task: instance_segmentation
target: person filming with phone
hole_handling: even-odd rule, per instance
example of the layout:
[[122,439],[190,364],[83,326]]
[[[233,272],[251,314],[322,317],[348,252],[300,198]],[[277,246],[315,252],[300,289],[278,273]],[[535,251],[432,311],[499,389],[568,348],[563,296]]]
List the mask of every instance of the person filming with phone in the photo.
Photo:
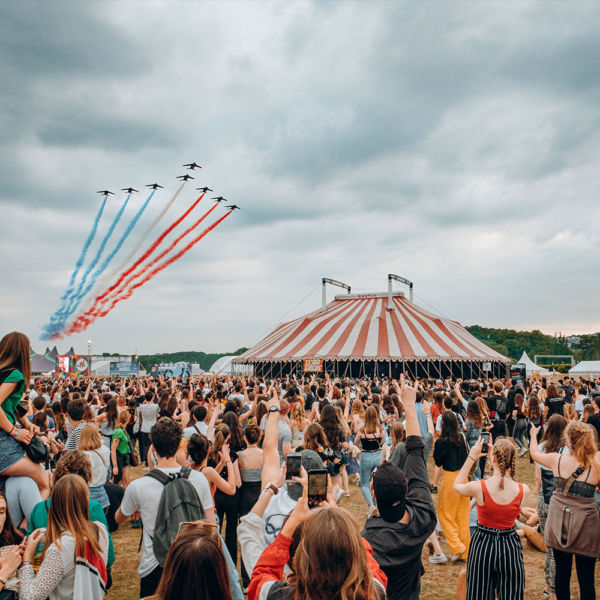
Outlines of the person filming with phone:
[[[454,482],[454,489],[459,495],[476,498],[478,517],[477,528],[471,540],[467,565],[467,600],[518,600],[523,598],[525,586],[525,574],[521,541],[515,529],[515,521],[519,516],[523,502],[530,492],[528,486],[515,481],[516,449],[508,439],[497,439],[493,447],[489,447],[489,436],[485,442],[481,435],[479,439],[471,449]],[[486,454],[491,456],[493,476],[486,480],[468,481],[480,458]]]

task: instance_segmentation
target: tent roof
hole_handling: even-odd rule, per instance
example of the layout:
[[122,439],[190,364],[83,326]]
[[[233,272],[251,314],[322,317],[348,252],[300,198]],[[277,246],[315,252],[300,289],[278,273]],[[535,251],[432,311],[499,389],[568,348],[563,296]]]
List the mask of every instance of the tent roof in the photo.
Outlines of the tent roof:
[[354,294],[336,296],[326,307],[278,326],[275,330],[237,358],[234,362],[297,360],[308,357],[322,358],[328,360],[362,360],[366,359],[397,360],[435,360],[500,361],[508,364],[508,359],[479,341],[457,322],[431,313],[409,301],[402,293],[395,292],[388,308],[388,293]]
[[535,372],[542,374],[543,373],[551,373],[546,368],[541,367],[531,360],[527,353],[524,350],[521,358],[516,362],[526,364],[526,372],[528,376]]
[[582,361],[569,370],[569,374],[577,375],[578,373],[585,374],[600,374],[600,361]]

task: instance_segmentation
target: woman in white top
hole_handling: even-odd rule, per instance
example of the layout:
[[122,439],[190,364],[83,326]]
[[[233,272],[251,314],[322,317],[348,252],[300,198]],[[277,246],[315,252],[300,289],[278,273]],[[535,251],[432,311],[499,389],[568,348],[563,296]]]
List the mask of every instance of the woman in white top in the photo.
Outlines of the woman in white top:
[[146,469],[149,465],[148,460],[148,451],[151,445],[149,433],[157,420],[159,410],[159,406],[154,401],[154,394],[151,392],[146,392],[144,401],[138,406],[137,410],[139,425],[140,459],[146,463]]
[[[85,597],[88,600],[98,600],[104,596],[106,584],[106,566],[109,544],[107,531],[101,523],[88,521],[88,487],[81,476],[73,474],[69,474],[62,477],[54,486],[49,511],[47,532],[43,529],[36,530],[29,536],[23,556],[23,562],[19,570],[20,586],[19,600],[73,600]],[[36,576],[31,563],[38,545],[44,541],[46,537],[44,559]],[[81,561],[81,556],[93,569],[84,568],[76,573],[76,560]]]
[[83,450],[90,460],[92,467],[92,479],[89,484],[89,491],[90,499],[97,500],[105,510],[110,504],[109,499],[104,486],[107,480],[110,466],[110,452],[103,443],[100,433],[97,426],[90,423],[85,426],[81,432],[78,450]]

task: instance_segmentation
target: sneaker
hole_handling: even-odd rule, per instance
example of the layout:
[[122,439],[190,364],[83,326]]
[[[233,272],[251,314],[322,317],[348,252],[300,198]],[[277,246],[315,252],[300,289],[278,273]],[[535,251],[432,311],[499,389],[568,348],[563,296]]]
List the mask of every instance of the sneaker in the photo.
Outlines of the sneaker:
[[518,452],[518,456],[521,457],[525,456],[527,454],[528,450],[528,449],[524,447]]
[[451,554],[448,559],[452,562],[457,562],[455,561],[461,560],[461,556],[464,554],[464,550],[463,552],[455,554]]
[[367,519],[371,518],[375,513],[376,511],[377,510],[375,505],[371,505],[368,511],[367,515]]
[[443,564],[449,561],[445,554],[442,553],[441,555],[435,554],[429,557],[429,562],[433,564]]
[[145,471],[149,471],[150,470],[148,466],[145,466],[143,470]]
[[342,489],[339,489],[335,496],[335,500],[337,503],[342,496],[343,494],[344,493]]
[[343,496],[346,497],[350,497],[351,495],[349,491],[344,491]]

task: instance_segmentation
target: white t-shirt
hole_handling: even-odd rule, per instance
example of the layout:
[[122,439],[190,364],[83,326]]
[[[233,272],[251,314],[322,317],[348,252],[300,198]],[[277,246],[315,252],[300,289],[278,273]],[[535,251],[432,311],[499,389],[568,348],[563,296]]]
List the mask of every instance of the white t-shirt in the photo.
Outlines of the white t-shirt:
[[277,495],[273,496],[263,514],[263,519],[265,524],[264,529],[264,535],[265,541],[268,545],[272,543],[280,532],[283,526],[284,518],[297,506],[297,502],[288,495],[286,487],[282,487]]
[[103,444],[101,447],[95,450],[88,450],[84,451],[91,461],[92,467],[92,479],[88,487],[97,487],[103,485],[106,481],[108,468],[110,465],[110,450]]
[[[153,544],[152,540],[158,508],[164,486],[158,481],[151,477],[142,477],[130,483],[126,490],[121,505],[121,512],[126,516],[130,516],[136,511],[140,511],[143,527],[143,537],[142,550],[138,573],[141,578],[147,576],[159,565],[153,552]],[[208,481],[201,472],[191,470],[189,481],[193,484],[198,494],[201,503],[205,511],[210,510],[213,506],[213,502]],[[180,466],[159,469],[164,473],[169,474],[177,473],[181,470]]]
[[[436,424],[435,429],[437,432],[441,432],[442,424],[442,419],[438,417]],[[459,427],[462,429],[464,425],[464,421],[461,415],[457,413],[454,413],[457,418],[459,423]],[[444,412],[449,409],[444,409],[446,410],[442,412]]]
[[148,403],[144,402],[138,406],[137,410],[138,412],[138,419],[140,419],[140,431],[144,433],[150,433],[151,429],[157,421],[157,416],[160,410],[158,405],[153,402]]
[[183,431],[183,435],[182,433],[184,439],[189,440],[193,434],[199,433],[206,436],[208,429],[208,425],[204,422],[197,422],[194,426],[186,427]]

